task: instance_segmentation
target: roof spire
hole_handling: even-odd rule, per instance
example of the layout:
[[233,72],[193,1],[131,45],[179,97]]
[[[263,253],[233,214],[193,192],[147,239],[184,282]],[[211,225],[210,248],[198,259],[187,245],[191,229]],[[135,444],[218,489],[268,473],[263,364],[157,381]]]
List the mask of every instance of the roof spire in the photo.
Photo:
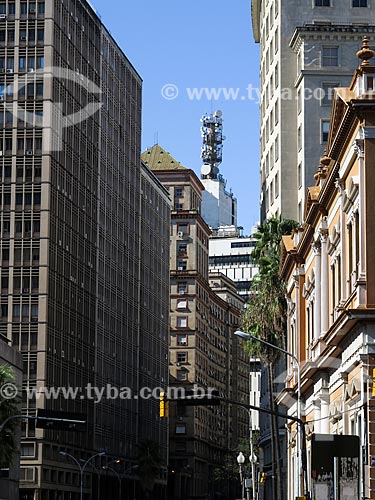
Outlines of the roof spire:
[[319,163],[318,169],[314,177],[318,183],[322,180],[326,178],[328,172],[328,168],[331,161],[331,157],[328,157],[328,153],[327,148],[325,148],[323,156],[320,160],[320,165]]
[[375,53],[370,47],[369,44],[369,40],[367,36],[364,36],[362,40],[362,48],[357,53],[357,57],[362,60],[361,67],[371,65],[370,61],[369,60],[374,57]]

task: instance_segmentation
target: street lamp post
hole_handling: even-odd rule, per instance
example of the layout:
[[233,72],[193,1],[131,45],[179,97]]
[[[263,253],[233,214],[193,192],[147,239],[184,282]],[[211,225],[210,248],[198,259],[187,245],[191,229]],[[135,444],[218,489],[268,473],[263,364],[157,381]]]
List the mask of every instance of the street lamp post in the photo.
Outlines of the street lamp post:
[[253,445],[253,439],[252,418],[252,410],[248,409],[249,421],[249,427],[250,449],[250,454],[249,459],[251,466],[252,491],[252,496],[253,500],[256,500],[256,468],[257,458],[254,452]]
[[243,453],[241,452],[240,451],[238,457],[237,455],[237,460],[239,467],[240,478],[242,490],[242,500],[245,500],[244,495],[244,487],[245,485],[243,473],[243,466],[245,462],[245,457]]
[[[274,349],[278,350],[282,352],[286,355],[292,358],[297,372],[297,417],[301,423],[302,406],[301,395],[301,380],[300,367],[298,359],[295,355],[283,349],[262,339],[245,332],[240,331],[236,331],[235,335],[242,338],[246,340],[254,340],[260,342],[265,345]],[[299,476],[298,485],[298,496],[302,495],[301,494],[302,472],[301,460],[303,452],[303,448],[300,429],[300,426],[297,427],[298,447],[297,445],[298,461]]]
[[122,496],[122,479],[119,473],[113,468],[108,465],[102,468],[105,470],[109,470],[113,472],[116,476],[119,482],[119,500],[121,500]]
[[95,458],[99,456],[102,456],[106,454],[105,452],[101,452],[96,454],[92,456],[82,464],[77,458],[72,455],[68,453],[63,451],[59,451],[60,455],[68,457],[74,461],[78,467],[80,471],[80,500],[83,500],[83,478],[84,472],[88,464]]

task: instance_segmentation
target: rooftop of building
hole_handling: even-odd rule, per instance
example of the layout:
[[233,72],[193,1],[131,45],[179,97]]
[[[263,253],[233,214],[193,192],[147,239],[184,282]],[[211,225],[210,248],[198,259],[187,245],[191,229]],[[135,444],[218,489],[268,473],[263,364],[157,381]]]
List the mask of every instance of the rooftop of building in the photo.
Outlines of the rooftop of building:
[[159,144],[155,144],[155,145],[145,151],[141,156],[144,163],[152,170],[187,170],[187,167],[185,167],[179,162],[168,152],[162,148]]

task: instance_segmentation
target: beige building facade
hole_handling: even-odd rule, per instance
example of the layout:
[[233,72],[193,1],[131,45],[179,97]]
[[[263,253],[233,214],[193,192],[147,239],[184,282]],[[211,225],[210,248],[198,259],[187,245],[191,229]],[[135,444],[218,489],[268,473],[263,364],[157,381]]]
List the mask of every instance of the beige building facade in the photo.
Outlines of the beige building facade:
[[[211,230],[201,216],[201,206],[203,185],[194,172],[183,166],[158,144],[142,153],[142,159],[169,191],[172,202],[172,209],[170,233],[170,329],[169,362],[170,386],[190,388],[195,386],[217,389],[222,397],[248,403],[248,389],[249,363],[239,341],[233,334],[239,325],[241,310],[244,302],[239,296],[233,282],[221,273],[209,273],[208,247]],[[169,430],[170,434],[169,446],[170,486],[174,499],[203,498],[226,486],[215,483],[214,468],[223,464],[229,453],[235,458],[239,440],[248,435],[248,414],[241,409],[224,405],[187,407],[170,404]]]
[[305,191],[312,184],[320,149],[324,149],[327,139],[333,87],[347,86],[358,63],[355,54],[362,36],[366,34],[373,40],[375,5],[372,0],[252,0],[252,23],[255,42],[260,43],[260,170],[261,184],[260,203],[262,220],[276,214],[302,222]]
[[[374,285],[375,223],[373,198],[375,191],[375,107],[373,98],[375,66],[369,62],[375,53],[368,46],[368,40],[364,38],[363,47],[357,54],[362,62],[348,88],[336,88],[333,100],[326,154],[321,160],[316,176],[316,185],[307,189],[303,226],[291,236],[283,237],[281,272],[287,283],[288,313],[288,350],[296,356],[300,362],[302,382],[303,414],[307,436],[308,488],[314,500],[324,500],[336,491],[340,491],[340,498],[373,498],[375,494],[375,471],[374,466],[375,444],[373,430],[375,419],[373,380],[375,361],[375,289]],[[358,456],[345,462],[337,451],[337,458],[332,460],[332,471],[323,473],[317,470],[313,444],[322,437],[333,440],[328,452],[334,448],[333,441],[338,436],[358,436],[351,450],[346,446],[346,457],[355,452]],[[288,425],[288,452],[288,500],[295,499],[300,479],[300,463],[296,425]],[[296,389],[298,381],[290,363],[286,378],[286,387],[278,399],[289,408],[289,415],[297,415]],[[350,462],[350,467],[337,465]]]

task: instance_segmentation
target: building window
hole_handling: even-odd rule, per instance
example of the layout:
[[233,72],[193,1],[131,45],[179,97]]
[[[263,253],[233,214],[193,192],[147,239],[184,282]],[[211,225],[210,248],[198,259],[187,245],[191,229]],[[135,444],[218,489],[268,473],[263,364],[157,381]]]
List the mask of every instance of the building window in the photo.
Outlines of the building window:
[[178,423],[176,426],[175,433],[178,434],[185,434],[186,432],[186,425],[183,423]]
[[178,370],[177,373],[177,380],[180,381],[186,381],[187,379],[187,371],[185,370]]
[[177,202],[176,204],[175,202],[175,209],[176,211],[181,210],[183,210],[184,206],[183,203],[181,203]]
[[184,196],[184,192],[183,188],[176,188],[175,191],[175,197],[182,197]]
[[330,5],[330,0],[315,0],[315,6],[320,7],[329,7]]
[[35,447],[34,443],[30,444],[25,444],[21,445],[21,456],[24,457],[35,457]]
[[352,0],[352,7],[368,7],[368,1],[366,0]]
[[189,233],[189,228],[188,224],[178,224],[177,226],[177,230],[178,234],[182,234],[185,235]]
[[298,129],[297,143],[298,147],[298,151],[301,151],[302,147],[302,133],[301,124]]
[[278,135],[275,139],[274,149],[275,153],[275,163],[279,158],[279,138]]
[[298,104],[297,109],[299,115],[302,111],[302,92],[300,88],[298,91],[297,98],[297,102]]
[[275,198],[278,198],[279,194],[279,175],[280,174],[276,173],[275,180]]
[[322,58],[321,65],[324,67],[335,67],[339,66],[339,51],[338,47],[323,47],[322,50]]
[[337,83],[323,83],[322,86],[321,105],[324,106],[331,106],[334,92],[334,88],[339,86],[340,84],[336,82]]
[[188,324],[187,323],[187,316],[180,316],[182,317],[177,317],[177,327],[180,328],[187,328]]
[[301,188],[302,186],[302,165],[301,162],[298,166],[298,173],[297,177],[298,181],[298,188]]
[[179,260],[178,263],[178,269],[176,270],[180,271],[184,271],[187,270],[187,261],[185,260]]
[[179,243],[178,246],[178,251],[179,255],[187,255],[187,243]]
[[177,345],[180,346],[186,346],[188,345],[187,336],[186,334],[178,334],[177,337]]
[[181,300],[177,300],[177,309],[187,309],[188,305],[188,303],[186,299],[181,299],[183,300],[179,299]]
[[328,141],[329,129],[329,121],[322,121],[321,124],[321,142],[324,143]]
[[187,352],[177,352],[177,362],[180,363],[187,363]]
[[178,294],[183,295],[187,293],[187,283],[185,282],[181,282],[177,284]]

